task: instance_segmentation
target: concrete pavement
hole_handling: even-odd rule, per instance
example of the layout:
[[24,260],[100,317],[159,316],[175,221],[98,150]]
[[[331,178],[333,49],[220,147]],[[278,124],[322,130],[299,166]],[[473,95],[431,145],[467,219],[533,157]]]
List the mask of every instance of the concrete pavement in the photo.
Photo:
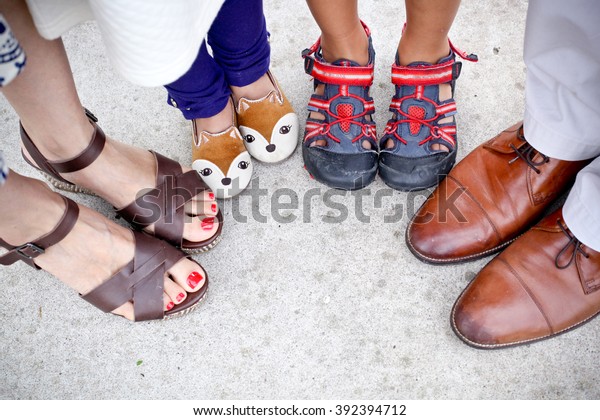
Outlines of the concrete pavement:
[[[327,188],[310,179],[303,169],[300,149],[289,160],[272,166],[255,162],[255,183],[267,192],[254,198],[247,196],[223,203],[226,221],[224,239],[217,248],[198,258],[210,275],[211,287],[204,306],[192,314],[173,321],[133,324],[96,310],[51,276],[20,264],[1,269],[0,310],[0,397],[6,399],[539,399],[598,399],[600,321],[596,320],[553,340],[500,351],[479,351],[466,346],[450,331],[449,312],[460,292],[488,260],[443,267],[425,265],[413,257],[404,244],[404,234],[410,213],[423,201],[426,195],[391,192],[379,203],[373,198],[387,188],[379,179],[361,194],[344,194],[331,199],[349,210],[345,218],[322,201]],[[450,35],[456,46],[479,55],[480,63],[465,63],[457,88],[460,159],[480,143],[522,118],[524,99],[523,33],[527,3],[523,0],[481,2],[464,0]],[[96,25],[89,23],[72,30],[64,39],[83,103],[99,117],[101,126],[108,135],[145,148],[151,148],[189,165],[190,125],[173,109],[166,105],[164,89],[135,87],[115,74],[107,61]],[[303,1],[265,0],[266,16],[272,39],[272,69],[302,120],[311,90],[310,78],[303,73],[300,51],[314,42],[319,31]],[[394,0],[360,1],[361,17],[371,27],[377,56],[373,93],[377,109],[376,120],[381,132],[388,117],[387,107],[394,90],[388,78],[405,12]],[[31,176],[39,176],[19,158],[17,117],[3,97],[0,101],[0,141],[13,169]],[[112,207],[98,198],[76,197],[78,201],[110,216]],[[272,203],[278,194],[297,196],[297,203],[276,212]]]

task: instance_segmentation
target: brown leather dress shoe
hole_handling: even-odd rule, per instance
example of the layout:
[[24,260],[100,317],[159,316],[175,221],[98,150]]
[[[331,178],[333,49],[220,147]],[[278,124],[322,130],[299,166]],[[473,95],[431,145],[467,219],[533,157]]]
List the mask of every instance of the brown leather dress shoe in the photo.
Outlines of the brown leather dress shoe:
[[489,263],[469,285],[455,303],[451,316],[452,327],[457,335],[469,345],[480,348],[490,349],[528,343],[533,341],[551,337],[576,327],[596,316],[600,311],[600,254],[579,242],[570,232],[562,219],[562,211],[559,209],[545,218],[537,225],[523,235]]
[[534,149],[524,138],[522,123],[518,123],[475,149],[458,164],[439,185],[410,222],[406,234],[406,242],[413,254],[423,261],[435,264],[456,263],[480,258],[499,251],[541,218],[549,205],[572,185],[578,171],[590,161],[570,162],[549,158]]

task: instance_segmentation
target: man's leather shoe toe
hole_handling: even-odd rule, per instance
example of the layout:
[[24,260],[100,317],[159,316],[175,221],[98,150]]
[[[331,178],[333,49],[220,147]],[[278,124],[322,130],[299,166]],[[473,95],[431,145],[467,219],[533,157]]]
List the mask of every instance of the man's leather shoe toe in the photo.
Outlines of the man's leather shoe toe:
[[471,346],[488,349],[523,344],[557,335],[580,325],[600,313],[600,253],[579,242],[568,229],[563,220],[561,210],[557,210],[519,238],[489,263],[469,285],[456,302],[452,311],[451,322],[453,329],[461,339]]

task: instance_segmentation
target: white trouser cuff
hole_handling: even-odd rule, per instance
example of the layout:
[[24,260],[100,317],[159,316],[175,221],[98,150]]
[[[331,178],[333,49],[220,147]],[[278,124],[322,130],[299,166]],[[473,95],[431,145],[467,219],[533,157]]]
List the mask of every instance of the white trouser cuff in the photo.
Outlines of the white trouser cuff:
[[600,158],[596,158],[592,163],[579,172],[575,183],[567,198],[563,208],[563,217],[566,224],[576,238],[584,244],[600,253]]

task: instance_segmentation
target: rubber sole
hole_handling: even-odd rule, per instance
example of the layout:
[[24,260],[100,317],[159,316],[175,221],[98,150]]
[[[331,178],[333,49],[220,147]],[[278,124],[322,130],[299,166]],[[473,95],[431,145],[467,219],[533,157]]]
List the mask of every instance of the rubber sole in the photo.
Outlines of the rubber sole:
[[384,152],[380,153],[379,166],[379,175],[386,185],[394,189],[405,192],[418,191],[432,187],[438,184],[450,171],[455,164],[456,156],[456,148],[452,153],[448,154],[443,160],[427,162],[428,159],[418,159],[404,158]]
[[203,303],[208,293],[208,283],[201,297],[191,306],[181,311],[173,313],[174,314],[165,314],[164,318],[162,318],[163,321],[168,320],[170,320],[181,317],[190,313],[196,310],[201,303]]
[[311,148],[303,145],[302,149],[305,168],[312,177],[319,182],[331,188],[343,190],[356,190],[364,188],[373,182],[377,176],[378,164],[378,160],[376,152],[349,154],[349,155],[333,153],[326,150],[315,147]]

